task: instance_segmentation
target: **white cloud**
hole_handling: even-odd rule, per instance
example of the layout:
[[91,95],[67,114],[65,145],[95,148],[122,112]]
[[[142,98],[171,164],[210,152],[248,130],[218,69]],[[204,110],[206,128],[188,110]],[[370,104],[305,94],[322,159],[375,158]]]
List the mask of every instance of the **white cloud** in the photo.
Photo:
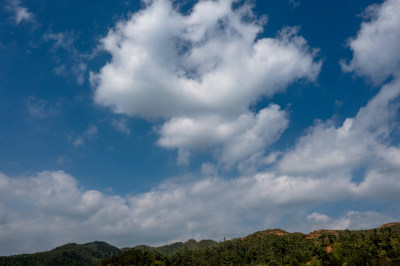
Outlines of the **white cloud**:
[[[166,119],[165,124],[161,126],[158,144],[167,148],[178,149],[178,163],[185,165],[189,163],[190,155],[194,149],[209,148],[222,163],[233,164],[254,152],[258,152],[278,138],[287,125],[287,120],[283,111],[273,110],[279,108],[273,105],[255,114],[249,111],[249,107],[264,96],[271,96],[284,90],[290,84],[300,79],[314,81],[320,71],[321,63],[315,61],[316,51],[309,48],[305,39],[297,35],[298,28],[285,28],[274,38],[257,38],[263,30],[264,19],[257,19],[252,12],[252,8],[247,2],[236,8],[232,8],[233,0],[199,1],[187,15],[179,13],[168,0],[147,1],[145,8],[115,26],[102,41],[102,48],[111,54],[112,59],[96,73],[91,73],[91,82],[95,90],[94,97],[96,103],[109,107],[116,113],[142,117],[148,119],[156,117]],[[281,120],[265,118],[274,112],[279,115]],[[244,132],[249,125],[249,132]]]
[[359,110],[358,114],[353,118],[347,118],[340,127],[336,127],[329,121],[325,123],[319,123],[310,129],[307,135],[301,137],[295,147],[284,155],[279,164],[279,170],[284,173],[301,174],[318,174],[338,170],[355,169],[359,167],[366,167],[375,168],[384,167],[399,168],[398,149],[396,146],[391,146],[389,140],[397,128],[397,114],[400,102],[397,100],[400,93],[400,80],[395,80],[392,83],[385,85],[377,95],[371,99],[367,105]]
[[394,199],[399,198],[400,181],[398,170],[393,172],[389,170],[378,169],[374,169],[366,173],[364,179],[354,191],[354,195],[361,198],[366,195],[370,195],[372,197],[378,197],[382,199]]
[[206,149],[216,147],[215,156],[223,163],[233,163],[242,160],[255,153],[264,151],[266,147],[280,137],[281,133],[287,128],[288,122],[285,111],[280,110],[279,106],[275,105],[271,105],[263,109],[256,115],[250,112],[243,114],[236,119],[232,120],[228,120],[220,116],[213,115],[195,118],[189,118],[185,117],[179,118],[174,118],[164,124],[160,130],[161,137],[158,141],[158,145],[168,148],[178,148],[182,150],[199,149]]
[[380,83],[390,76],[398,76],[400,71],[400,50],[397,48],[400,47],[400,29],[398,25],[400,24],[400,0],[386,0],[382,5],[373,5],[368,7],[365,14],[369,20],[362,23],[361,28],[356,37],[348,43],[353,52],[353,59],[347,64],[342,62],[343,69],[346,71],[353,71],[358,74],[366,76],[370,78],[376,83]]
[[343,216],[336,218],[331,218],[326,215],[318,213],[314,213],[310,214],[307,218],[310,222],[310,231],[320,229],[329,229],[338,230],[351,229],[355,230],[375,228],[383,224],[395,221],[393,218],[387,215],[373,211],[362,212],[356,211],[347,211]]
[[35,22],[35,19],[34,14],[29,11],[28,8],[21,6],[21,1],[17,0],[8,0],[6,5],[5,8],[14,13],[15,19],[15,21],[17,25],[21,23],[21,22],[25,22],[30,23]]
[[[319,72],[320,63],[314,62],[314,54],[308,47],[305,40],[297,35],[297,28],[286,28],[275,38],[256,39],[258,34],[263,30],[261,22],[254,17],[247,5],[232,10],[232,0],[218,1],[201,1],[195,5],[190,14],[184,15],[174,10],[170,2],[166,0],[154,0],[144,9],[132,15],[128,20],[119,22],[102,41],[103,48],[112,55],[112,59],[97,74],[92,73],[91,78],[95,91],[95,101],[102,105],[111,107],[114,112],[145,117],[166,117],[210,113],[239,115],[247,111],[248,105],[256,101],[263,95],[271,95],[284,89],[289,84],[301,78],[314,80]],[[250,21],[244,23],[243,16],[251,17]]]
[[309,220],[312,220],[318,222],[326,223],[330,221],[331,219],[327,215],[321,214],[315,212],[307,216],[308,221]]
[[[51,248],[71,241],[80,243],[96,240],[103,240],[120,247],[141,244],[157,245],[192,238],[199,239],[210,238],[218,240],[246,235],[255,231],[275,227],[280,224],[283,215],[314,207],[326,202],[346,201],[350,199],[397,200],[400,192],[397,175],[389,176],[381,172],[379,178],[371,178],[358,185],[352,182],[349,176],[334,174],[318,179],[281,175],[269,172],[226,180],[218,177],[209,177],[166,181],[148,192],[125,197],[105,195],[97,191],[80,189],[75,178],[61,171],[40,173],[33,177],[21,178],[11,178],[0,173],[0,256],[16,252],[32,252]],[[352,212],[346,214],[344,218],[336,219],[316,213],[305,216],[297,222],[296,231],[300,229],[307,231],[316,227],[340,228],[347,227],[356,229],[374,226],[393,220],[387,215],[381,215],[374,212],[360,213]],[[391,197],[387,197],[387,190],[373,190],[383,182],[386,188],[392,186]]]

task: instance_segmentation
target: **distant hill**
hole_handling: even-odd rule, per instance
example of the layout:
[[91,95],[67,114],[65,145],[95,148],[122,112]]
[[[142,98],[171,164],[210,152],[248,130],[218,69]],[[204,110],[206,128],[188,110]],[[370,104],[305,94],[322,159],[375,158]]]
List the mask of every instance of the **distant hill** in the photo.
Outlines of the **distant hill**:
[[298,233],[289,233],[281,229],[270,229],[254,233],[247,236],[218,243],[212,240],[203,240],[198,242],[192,239],[184,243],[179,242],[159,247],[141,246],[119,249],[104,242],[98,241],[80,245],[72,243],[58,247],[50,251],[31,254],[26,254],[4,257],[0,257],[0,265],[92,265],[151,265],[345,265],[396,265],[400,265],[400,223],[389,223],[375,229],[363,230],[328,230],[320,229],[308,234]]
[[101,266],[118,265],[331,265],[335,266],[350,265],[400,265],[400,223],[391,223],[375,229],[365,230],[317,230],[308,234],[298,233],[289,233],[280,229],[271,229],[257,232],[247,236],[218,243],[214,243],[212,247],[206,247],[198,249],[190,249],[188,244],[197,242],[189,241],[185,243],[180,242],[158,248],[153,248],[142,246],[128,250],[122,254],[113,256],[102,260]]
[[122,253],[121,250],[105,242],[96,241],[85,244],[80,244],[70,243],[56,248],[50,251],[28,254],[17,255],[5,257],[0,257],[0,265],[14,266],[25,265],[76,265],[98,265],[102,259],[105,258]]
[[383,228],[392,227],[400,226],[400,222],[395,222],[391,223],[385,224],[377,228],[379,228],[379,229]]
[[191,239],[184,243],[182,242],[177,242],[169,245],[165,245],[160,247],[151,247],[143,245],[137,246],[134,248],[141,249],[146,249],[150,250],[155,251],[163,255],[169,255],[174,254],[186,248],[186,249],[191,250],[198,250],[206,248],[214,247],[218,245],[218,242],[211,240],[202,240],[198,242],[195,240]]

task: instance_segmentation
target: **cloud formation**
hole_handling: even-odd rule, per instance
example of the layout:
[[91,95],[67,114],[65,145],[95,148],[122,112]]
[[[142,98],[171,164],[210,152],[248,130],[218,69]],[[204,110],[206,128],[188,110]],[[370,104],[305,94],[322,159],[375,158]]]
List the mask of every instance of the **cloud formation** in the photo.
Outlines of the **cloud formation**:
[[71,75],[75,77],[78,85],[83,85],[85,81],[87,72],[87,68],[88,60],[91,59],[96,52],[96,50],[91,53],[93,54],[82,53],[75,47],[78,37],[74,32],[48,32],[42,36],[43,41],[52,43],[52,46],[49,51],[54,57],[55,61],[57,62],[58,66],[54,68],[54,72],[58,75],[66,77]]
[[29,97],[27,104],[27,109],[31,116],[37,117],[43,119],[48,117],[55,116],[59,114],[59,110],[58,109],[61,103],[57,103],[54,105],[49,104],[49,102],[43,99],[38,98],[34,97]]
[[72,143],[75,146],[80,146],[84,145],[84,144],[86,140],[90,140],[94,138],[98,134],[98,130],[97,126],[93,125],[90,125],[84,133],[76,138]]
[[379,224],[383,221],[391,222],[395,221],[393,218],[387,215],[373,211],[362,212],[354,211],[347,211],[343,216],[335,219],[323,214],[317,213],[315,212],[306,217],[310,223],[313,230],[324,229],[342,230],[349,229],[356,229],[354,230],[367,229],[372,228]]
[[111,123],[117,130],[126,134],[129,135],[131,134],[131,132],[127,124],[127,119],[125,118],[116,119],[114,118]]
[[[398,219],[396,211],[386,214],[370,210],[366,212],[348,211],[341,217],[333,217],[313,210],[322,204],[353,201],[398,202],[400,193],[400,149],[392,137],[398,133],[398,121],[400,81],[395,78],[387,84],[353,117],[346,118],[339,126],[333,121],[319,122],[297,141],[296,145],[287,151],[274,151],[265,156],[266,150],[288,126],[289,122],[286,111],[273,104],[253,113],[249,107],[264,96],[270,96],[285,89],[287,85],[299,79],[316,80],[321,64],[315,61],[315,54],[294,28],[285,28],[274,38],[258,38],[264,21],[255,18],[248,4],[232,9],[232,0],[201,1],[186,15],[177,12],[168,0],[146,1],[146,8],[119,23],[103,40],[103,45],[113,58],[97,73],[91,73],[97,103],[111,108],[117,113],[147,118],[162,117],[164,123],[155,129],[161,134],[157,144],[166,148],[178,149],[178,163],[188,164],[191,150],[210,149],[218,161],[227,164],[235,163],[245,169],[255,161],[270,165],[269,170],[227,179],[218,176],[215,164],[205,163],[202,167],[202,176],[178,180],[168,180],[144,193],[125,196],[113,196],[98,191],[81,189],[75,178],[62,171],[40,173],[32,177],[12,178],[0,173],[0,256],[16,252],[32,252],[50,248],[70,241],[81,242],[104,240],[120,247],[141,244],[157,245],[192,238],[212,238],[218,240],[245,235],[254,231],[274,227],[295,212],[303,214],[296,218],[296,228],[306,232],[320,227],[356,229],[375,226]],[[389,76],[396,77],[395,58],[380,57],[376,66],[371,65],[374,48],[360,49],[367,38],[389,50],[399,44],[396,27],[383,26],[396,10],[398,1],[388,0],[383,5],[370,7],[371,21],[364,23],[357,37],[351,41],[354,56],[347,69],[381,82]],[[97,127],[92,126],[73,142],[78,146],[98,133]],[[62,48],[61,35],[49,36],[49,40],[54,41],[56,49]],[[114,126],[128,133],[124,120],[115,120]],[[354,171],[360,168],[364,170],[359,178],[354,178]],[[376,27],[376,35],[370,34],[368,29]],[[376,36],[384,38],[386,42],[380,43]],[[391,12],[384,12],[386,6],[391,6]]]
[[[333,175],[318,179],[281,175],[269,172],[227,180],[217,177],[168,181],[152,189],[148,192],[124,197],[106,195],[97,191],[79,189],[76,179],[62,171],[40,173],[32,177],[12,178],[0,173],[0,255],[7,255],[13,252],[32,252],[51,248],[71,241],[81,243],[96,240],[103,240],[120,247],[142,244],[158,245],[191,238],[200,239],[209,238],[218,240],[246,235],[255,231],[275,227],[284,215],[297,211],[303,211],[304,215],[297,223],[296,232],[300,227],[305,232],[315,229],[314,226],[332,226],[353,228],[378,226],[396,218],[374,212],[360,213],[356,212],[348,213],[343,217],[334,219],[325,215],[313,213],[307,215],[307,210],[324,202],[341,202],[352,198],[361,199],[388,200],[396,199],[400,191],[399,183],[395,176],[389,176],[385,173],[377,177],[371,172],[372,177],[358,185],[352,182],[347,175]],[[361,223],[363,217],[372,218],[366,223]],[[389,198],[387,188],[391,190]]]
[[388,0],[380,5],[373,5],[368,7],[364,14],[368,20],[361,23],[361,28],[356,37],[350,40],[349,45],[353,53],[353,59],[347,64],[342,62],[343,69],[346,71],[353,71],[359,75],[366,76],[376,83],[380,83],[384,81],[389,77],[394,76],[398,77],[400,70],[400,51],[398,48],[400,44],[400,29],[398,26],[400,23],[400,0]]
[[30,23],[35,22],[35,18],[34,14],[29,11],[28,8],[21,6],[21,1],[17,0],[8,0],[6,6],[5,4],[5,8],[12,12],[14,14],[15,22],[17,25],[21,23],[22,22]]
[[221,163],[231,164],[242,160],[258,152],[264,152],[267,146],[279,138],[281,134],[288,126],[288,121],[286,112],[281,110],[278,105],[272,105],[261,110],[256,114],[248,112],[240,116],[234,120],[228,120],[221,116],[213,115],[194,118],[180,117],[182,118],[174,118],[167,122],[161,127],[160,132],[161,138],[157,141],[160,146],[168,148],[178,148],[182,152],[194,149],[207,149],[216,147],[215,156]]
[[237,10],[232,9],[232,1],[200,1],[189,15],[185,16],[174,10],[170,2],[166,0],[156,0],[144,10],[135,14],[126,21],[122,21],[102,40],[103,48],[112,55],[112,60],[108,63],[96,74],[92,73],[92,81],[95,87],[95,101],[100,104],[111,107],[114,112],[145,117],[166,117],[192,114],[215,113],[239,115],[247,110],[249,104],[256,101],[260,96],[271,95],[283,89],[292,82],[303,77],[313,81],[319,72],[320,64],[313,61],[314,55],[308,48],[304,39],[296,34],[296,28],[286,28],[275,38],[264,38],[256,40],[257,35],[262,31],[261,21],[253,19],[247,23],[242,21],[245,15],[254,17],[247,5]]
[[[264,149],[287,126],[286,118],[282,111],[278,123],[264,119],[267,113],[278,113],[275,107],[268,107],[253,115],[248,108],[262,97],[284,91],[288,85],[300,79],[315,81],[322,63],[315,61],[316,51],[309,48],[305,39],[297,34],[298,28],[288,27],[281,30],[275,38],[258,38],[263,30],[264,20],[256,17],[252,12],[252,8],[247,2],[234,9],[232,0],[208,1],[199,1],[187,15],[178,12],[168,0],[145,1],[146,7],[115,26],[102,41],[102,48],[111,54],[111,60],[96,73],[91,73],[91,82],[95,89],[94,98],[96,103],[109,107],[116,113],[142,117],[147,119],[156,117],[168,120],[161,128],[158,144],[164,147],[179,149],[179,153],[188,155],[191,149],[195,149],[200,136],[195,131],[213,127],[217,123],[221,125],[217,131],[226,129],[231,132],[217,132],[213,129],[205,145],[220,154],[218,158],[227,159],[225,149],[236,149],[232,143],[238,140],[243,147],[254,146],[258,141]],[[264,137],[261,132],[254,132],[253,136],[244,136],[243,133],[246,122],[256,131],[261,127],[269,130]],[[233,162],[254,151],[249,151],[239,155],[233,155]],[[246,138],[257,139],[248,143],[244,142]]]
[[400,17],[400,0],[387,0],[383,4],[369,6],[365,12],[366,16],[371,21],[363,22],[357,37],[351,40],[350,46],[353,51],[353,58],[349,65],[343,65],[344,70],[351,71],[364,76],[378,83],[382,82],[389,77],[393,78],[391,82],[386,84],[380,89],[379,93],[372,98],[365,107],[361,108],[355,117],[346,119],[341,126],[335,126],[333,121],[321,122],[311,128],[307,134],[299,139],[295,147],[284,155],[278,167],[281,172],[295,174],[317,174],[337,170],[345,170],[361,168],[378,169],[385,169],[389,171],[398,171],[400,167],[400,150],[397,144],[391,142],[398,134],[398,113],[400,105],[399,97],[400,93],[400,79],[398,75],[400,70],[400,30],[398,26]]
[[331,121],[318,124],[310,129],[308,133],[299,139],[295,147],[284,155],[282,159],[279,163],[279,170],[284,173],[301,174],[319,174],[340,169],[344,170],[355,169],[361,167],[389,167],[395,169],[399,169],[400,165],[398,160],[399,148],[395,145],[390,145],[390,140],[396,132],[399,106],[400,84],[400,80],[396,80],[391,83],[384,86],[378,94],[373,98],[369,102],[366,106],[360,109],[357,115],[353,118],[347,118],[340,127],[333,126]]

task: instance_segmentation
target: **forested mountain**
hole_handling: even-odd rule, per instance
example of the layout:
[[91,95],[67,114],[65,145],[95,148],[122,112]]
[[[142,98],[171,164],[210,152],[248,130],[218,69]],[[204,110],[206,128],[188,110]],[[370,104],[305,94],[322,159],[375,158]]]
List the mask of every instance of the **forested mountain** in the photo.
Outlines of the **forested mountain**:
[[121,265],[400,265],[400,223],[391,223],[375,229],[365,230],[318,230],[308,234],[296,233],[289,233],[280,229],[273,229],[257,232],[248,236],[218,243],[211,240],[203,240],[199,242],[191,240],[184,243],[180,242],[160,247],[139,246],[132,248],[125,248],[121,250],[104,242],[94,242],[82,245],[74,244],[68,244],[49,251],[27,255],[20,255],[5,257],[0,257],[0,265]]
[[50,251],[42,252],[31,254],[26,254],[4,257],[0,257],[0,265],[14,266],[39,265],[55,265],[53,266],[62,265],[98,265],[103,258],[122,253],[121,250],[104,242],[96,241],[85,244],[80,244],[70,243],[56,248]]
[[198,242],[192,239],[191,239],[184,243],[182,242],[177,242],[172,244],[159,247],[151,247],[143,245],[142,245],[135,247],[136,249],[147,250],[155,251],[163,255],[169,255],[174,254],[184,249],[193,250],[193,251],[218,246],[218,242],[211,240],[202,240]]
[[128,250],[122,254],[103,259],[100,265],[232,265],[400,265],[400,223],[393,223],[369,230],[318,230],[308,234],[296,233],[288,233],[280,229],[267,230],[254,233],[249,236],[222,242],[215,246],[196,250],[185,247],[177,252],[166,256],[156,250],[142,247]]

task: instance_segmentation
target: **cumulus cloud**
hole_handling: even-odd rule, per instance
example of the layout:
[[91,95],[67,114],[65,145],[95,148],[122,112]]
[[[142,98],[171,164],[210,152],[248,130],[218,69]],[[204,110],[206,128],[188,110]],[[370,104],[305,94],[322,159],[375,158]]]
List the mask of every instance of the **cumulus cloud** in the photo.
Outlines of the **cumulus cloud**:
[[[273,105],[254,114],[249,111],[249,106],[255,103],[263,96],[270,96],[282,91],[290,84],[300,79],[314,81],[320,71],[321,63],[315,61],[316,51],[309,48],[305,39],[298,35],[298,28],[284,28],[273,38],[257,38],[263,30],[264,19],[256,18],[252,11],[252,7],[247,3],[234,8],[232,0],[208,1],[199,1],[187,15],[175,10],[171,1],[165,0],[146,1],[146,7],[115,26],[102,41],[102,48],[111,54],[111,60],[96,73],[91,73],[91,81],[95,90],[94,97],[96,103],[109,107],[116,113],[138,116],[148,119],[156,117],[166,119],[166,123],[161,126],[158,144],[163,147],[178,149],[178,161],[187,165],[192,149],[209,148],[224,162],[228,161],[232,164],[250,154],[267,146],[280,135],[287,125],[287,120],[283,112]],[[249,133],[245,133],[245,127],[250,127]],[[273,114],[277,119],[270,118]]]
[[368,20],[361,23],[361,28],[356,37],[350,40],[349,45],[353,53],[353,59],[348,63],[342,62],[343,70],[348,71],[353,71],[360,75],[366,76],[376,83],[381,83],[391,76],[398,76],[400,71],[400,50],[397,48],[400,47],[400,29],[398,26],[400,23],[400,0],[388,0],[380,5],[373,5],[368,7],[364,15]]
[[[212,177],[166,181],[148,192],[124,197],[106,195],[98,191],[80,189],[76,179],[62,171],[42,172],[32,177],[12,178],[0,173],[0,255],[6,255],[12,252],[31,252],[48,249],[71,241],[80,243],[96,240],[103,240],[120,247],[141,244],[157,245],[194,238],[198,239],[211,238],[217,240],[245,235],[255,231],[275,227],[279,224],[283,216],[294,211],[305,210],[324,202],[336,202],[351,199],[397,200],[400,189],[397,180],[382,173],[379,178],[371,178],[363,184],[352,183],[350,178],[345,174],[341,176],[336,174],[319,179],[281,175],[269,172],[226,180],[216,176]],[[346,214],[344,218],[336,219],[317,213],[311,214],[297,222],[297,227],[306,230],[314,226],[334,228],[350,228],[369,227],[385,223],[394,219],[372,212],[362,213],[352,212]],[[385,189],[373,194],[369,193],[383,182],[388,187],[392,185],[392,196],[388,197]]]
[[217,147],[215,155],[221,163],[235,163],[255,153],[263,151],[270,144],[280,137],[281,133],[287,128],[288,122],[286,112],[281,110],[278,105],[272,105],[261,110],[256,114],[248,112],[233,120],[228,120],[221,116],[213,115],[194,118],[180,117],[182,118],[174,118],[164,124],[160,130],[161,137],[158,141],[158,145],[168,148],[177,148],[181,150],[202,149],[206,149],[212,147]]
[[[114,112],[145,117],[168,117],[192,114],[217,113],[239,115],[247,110],[249,104],[255,102],[261,95],[271,95],[284,89],[290,83],[302,78],[314,80],[319,72],[320,63],[314,62],[314,52],[310,51],[304,38],[297,36],[297,28],[286,28],[275,38],[267,38],[257,39],[258,34],[263,31],[262,22],[254,17],[249,6],[245,5],[237,9],[233,9],[231,0],[219,1],[199,1],[188,15],[184,15],[175,10],[170,2],[166,0],[152,1],[146,8],[132,15],[128,20],[119,22],[102,41],[103,48],[112,55],[112,59],[99,72],[91,74],[92,83],[95,88],[95,101],[102,105],[111,107]],[[244,17],[248,18],[245,23]]]
[[346,119],[340,127],[333,126],[331,121],[320,123],[310,129],[308,133],[299,139],[295,147],[284,155],[279,163],[278,167],[281,172],[296,174],[318,174],[339,169],[355,169],[359,167],[368,167],[372,168],[387,167],[394,169],[399,169],[398,151],[398,147],[390,144],[390,140],[397,131],[397,115],[400,103],[398,99],[400,92],[400,80],[396,80],[382,87],[381,91],[374,97],[369,102],[365,107],[361,108],[355,117]]
[[398,130],[397,122],[399,105],[400,81],[396,76],[400,68],[400,55],[397,48],[400,44],[400,31],[397,25],[400,18],[400,0],[388,0],[381,5],[374,5],[367,8],[366,14],[371,21],[363,23],[357,37],[349,43],[353,51],[353,58],[349,65],[344,66],[345,70],[354,71],[359,74],[367,76],[376,82],[381,82],[392,74],[395,78],[392,82],[383,86],[378,94],[370,100],[366,106],[360,109],[355,117],[346,119],[342,125],[338,127],[334,126],[332,121],[318,124],[311,128],[307,134],[299,139],[295,147],[284,155],[278,166],[281,172],[303,174],[318,174],[339,169],[356,169],[360,167],[367,167],[371,169],[385,168],[394,171],[399,169],[399,148],[395,145],[391,144],[391,140]]
[[35,21],[35,19],[34,14],[30,12],[28,8],[21,6],[21,1],[17,0],[8,0],[6,5],[5,8],[14,13],[15,21],[15,22],[17,25],[23,22],[31,23]]

